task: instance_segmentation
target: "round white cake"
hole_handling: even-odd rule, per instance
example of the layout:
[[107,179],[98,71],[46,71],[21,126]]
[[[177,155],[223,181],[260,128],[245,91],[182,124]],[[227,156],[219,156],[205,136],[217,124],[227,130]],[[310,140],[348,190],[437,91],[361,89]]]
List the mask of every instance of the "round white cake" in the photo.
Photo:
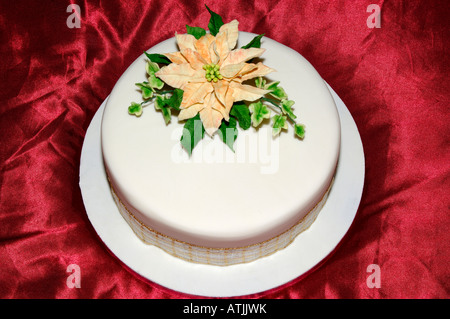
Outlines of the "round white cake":
[[[121,213],[139,238],[185,260],[216,265],[228,265],[251,261],[271,254],[287,246],[300,233],[309,227],[319,212],[331,187],[339,156],[340,146],[340,120],[334,101],[324,81],[310,63],[295,51],[264,36],[261,47],[266,49],[262,61],[277,71],[265,77],[270,81],[279,81],[291,99],[295,101],[294,110],[299,122],[305,125],[305,136],[302,141],[294,135],[292,126],[273,139],[271,126],[262,124],[258,129],[239,130],[233,151],[217,135],[204,137],[189,156],[180,143],[184,123],[177,121],[175,116],[167,126],[157,110],[150,103],[139,118],[129,115],[127,111],[130,101],[141,100],[141,93],[134,84],[146,80],[145,68],[146,58],[143,54],[129,67],[116,84],[107,101],[102,120],[101,137],[103,157],[112,192]],[[173,37],[151,48],[148,53],[161,53],[178,51]],[[256,35],[240,31],[239,36],[240,45],[247,43]]]

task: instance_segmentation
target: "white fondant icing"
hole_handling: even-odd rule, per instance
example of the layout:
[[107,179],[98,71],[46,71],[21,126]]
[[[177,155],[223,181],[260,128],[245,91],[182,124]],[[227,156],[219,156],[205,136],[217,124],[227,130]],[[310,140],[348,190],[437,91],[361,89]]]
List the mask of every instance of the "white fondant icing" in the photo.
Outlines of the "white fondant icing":
[[[266,37],[262,40],[262,47],[267,49],[262,57],[264,64],[278,71],[267,76],[268,81],[279,81],[291,100],[295,100],[294,111],[299,122],[305,124],[306,135],[304,140],[295,139],[292,126],[275,139],[271,138],[271,126],[263,124],[259,130],[252,128],[246,131],[239,130],[234,153],[216,136],[212,139],[207,136],[196,146],[190,159],[179,142],[183,123],[178,123],[176,117],[166,126],[162,116],[151,104],[145,107],[143,114],[139,119],[126,113],[131,101],[140,102],[141,96],[134,83],[145,81],[145,55],[140,56],[127,70],[118,81],[109,98],[102,119],[101,140],[105,166],[115,191],[122,201],[138,219],[152,229],[181,241],[201,246],[225,248],[250,245],[270,239],[291,227],[305,216],[320,200],[330,184],[334,174],[340,149],[340,125],[338,112],[328,88],[311,64],[295,51]],[[173,37],[157,45],[147,52],[161,53],[178,51]],[[241,31],[238,46],[248,43],[256,35]]]

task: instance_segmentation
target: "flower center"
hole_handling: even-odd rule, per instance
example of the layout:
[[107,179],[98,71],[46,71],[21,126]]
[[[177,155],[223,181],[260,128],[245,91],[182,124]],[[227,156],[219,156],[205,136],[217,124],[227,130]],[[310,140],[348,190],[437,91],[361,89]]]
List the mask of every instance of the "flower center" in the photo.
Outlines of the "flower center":
[[204,66],[203,64],[203,69],[206,71],[205,76],[205,77],[209,82],[214,81],[212,82],[217,82],[223,78],[219,71],[219,65],[215,64],[205,64]]

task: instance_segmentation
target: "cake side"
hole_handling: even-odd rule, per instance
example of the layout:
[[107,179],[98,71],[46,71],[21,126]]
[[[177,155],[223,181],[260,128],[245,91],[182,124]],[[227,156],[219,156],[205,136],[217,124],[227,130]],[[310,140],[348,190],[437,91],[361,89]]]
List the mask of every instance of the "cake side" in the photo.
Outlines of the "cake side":
[[[324,82],[310,64],[295,51],[266,37],[262,45],[268,48],[263,60],[278,71],[269,77],[282,81],[285,88],[296,102],[295,109],[307,129],[307,135],[301,143],[291,134],[284,134],[283,138],[271,139],[271,133],[263,128],[241,131],[233,152],[215,137],[202,140],[189,158],[179,144],[182,125],[166,126],[162,118],[149,111],[138,120],[127,115],[126,106],[133,97],[141,95],[132,85],[145,79],[145,59],[143,55],[134,62],[117,83],[108,100],[102,120],[102,148],[105,164],[111,184],[118,196],[133,213],[136,218],[149,227],[177,240],[202,246],[222,248],[247,246],[268,240],[291,228],[308,214],[323,197],[331,183],[339,156],[340,138],[339,117],[333,100]],[[149,52],[170,52],[176,50],[173,38],[152,48]],[[255,35],[241,31],[240,37],[244,44]]]
[[250,262],[273,254],[276,252],[285,248],[293,242],[298,235],[309,228],[314,222],[327,200],[332,184],[322,198],[311,211],[298,222],[290,228],[274,237],[259,243],[246,246],[233,247],[229,248],[218,248],[196,245],[178,240],[163,233],[154,230],[143,223],[135,216],[121,200],[114,191],[111,187],[113,198],[122,216],[139,239],[146,244],[155,246],[175,257],[191,262],[219,266],[226,266]]

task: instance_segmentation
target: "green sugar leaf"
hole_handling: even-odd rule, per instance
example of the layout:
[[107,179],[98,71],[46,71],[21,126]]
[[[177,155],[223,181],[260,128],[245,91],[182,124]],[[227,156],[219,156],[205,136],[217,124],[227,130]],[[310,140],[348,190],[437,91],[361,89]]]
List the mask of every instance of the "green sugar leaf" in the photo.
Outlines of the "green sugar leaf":
[[283,129],[287,130],[288,128],[287,117],[283,115],[279,114],[275,115],[274,115],[272,119],[273,121],[273,129],[272,133],[274,137],[275,136],[279,135],[282,129]]
[[266,85],[265,84],[265,89],[271,91],[269,94],[281,100],[283,99],[287,99],[288,97],[286,93],[283,88],[278,86],[280,82],[278,80],[277,82],[273,82]]
[[155,109],[156,109],[162,112],[166,125],[171,121],[171,112],[170,108],[167,107],[167,99],[161,96],[157,96],[155,102]]
[[234,143],[238,136],[237,121],[234,117],[230,117],[228,122],[222,120],[222,124],[219,128],[219,134],[223,142],[234,152],[234,148],[233,147]]
[[267,83],[264,88],[267,90],[273,91],[274,90],[277,88],[280,82],[281,81],[277,81],[275,82]]
[[137,85],[141,91],[142,95],[142,98],[145,100],[147,100],[153,97],[154,91],[149,87],[149,83],[148,82],[145,82],[141,83],[135,83],[136,87]]
[[255,48],[260,48],[261,46],[261,38],[266,34],[262,34],[255,36],[248,44],[242,47],[242,49]]
[[303,124],[295,124],[294,129],[296,135],[301,139],[303,139],[305,135],[305,128]]
[[208,26],[208,28],[211,34],[214,36],[218,33],[220,28],[224,23],[221,16],[214,12],[206,5],[205,5],[211,16],[210,19]]
[[130,106],[128,108],[128,112],[130,115],[134,115],[138,117],[140,117],[142,115],[143,109],[142,105],[138,103],[132,102]]
[[288,116],[293,122],[296,118],[296,116],[293,112],[292,107],[293,106],[295,102],[291,100],[290,100],[285,99],[281,101],[281,105],[282,111],[283,113],[288,115]]
[[161,54],[150,54],[146,52],[144,52],[148,59],[153,62],[161,64],[170,64],[171,62],[167,57]]
[[183,134],[180,140],[181,143],[190,156],[194,148],[198,143],[204,136],[205,131],[199,114],[196,115],[196,116],[187,120],[184,126],[183,130]]
[[266,84],[266,80],[262,77],[258,77],[255,79],[255,83],[256,87],[260,88],[264,88]]
[[252,124],[254,127],[258,127],[264,119],[270,118],[270,110],[260,101],[256,102],[249,105],[249,110],[251,113],[251,120]]
[[201,38],[201,37],[206,35],[206,30],[200,27],[192,27],[188,25],[186,25],[187,33],[193,35],[197,40]]
[[160,70],[159,65],[156,63],[151,61],[147,61],[146,66],[146,70],[148,75],[153,74]]
[[156,77],[155,73],[159,71],[160,69],[157,63],[156,62],[148,61],[146,65],[146,71],[148,75],[148,83],[147,87],[160,90],[164,85],[164,82],[160,79]]
[[271,95],[281,100],[282,99],[286,99],[288,97],[286,93],[283,88],[279,87],[277,87],[277,88],[270,92],[270,96]]
[[150,87],[156,89],[160,90],[164,85],[164,82],[156,76],[154,72],[148,76],[148,82]]
[[173,93],[171,97],[167,100],[167,105],[177,110],[180,110],[180,106],[183,98],[183,95],[184,91],[180,89],[176,88]]
[[238,120],[239,124],[239,125],[243,130],[247,130],[251,125],[251,117],[250,112],[248,107],[245,103],[241,102],[235,102],[230,112],[230,115],[234,117]]

